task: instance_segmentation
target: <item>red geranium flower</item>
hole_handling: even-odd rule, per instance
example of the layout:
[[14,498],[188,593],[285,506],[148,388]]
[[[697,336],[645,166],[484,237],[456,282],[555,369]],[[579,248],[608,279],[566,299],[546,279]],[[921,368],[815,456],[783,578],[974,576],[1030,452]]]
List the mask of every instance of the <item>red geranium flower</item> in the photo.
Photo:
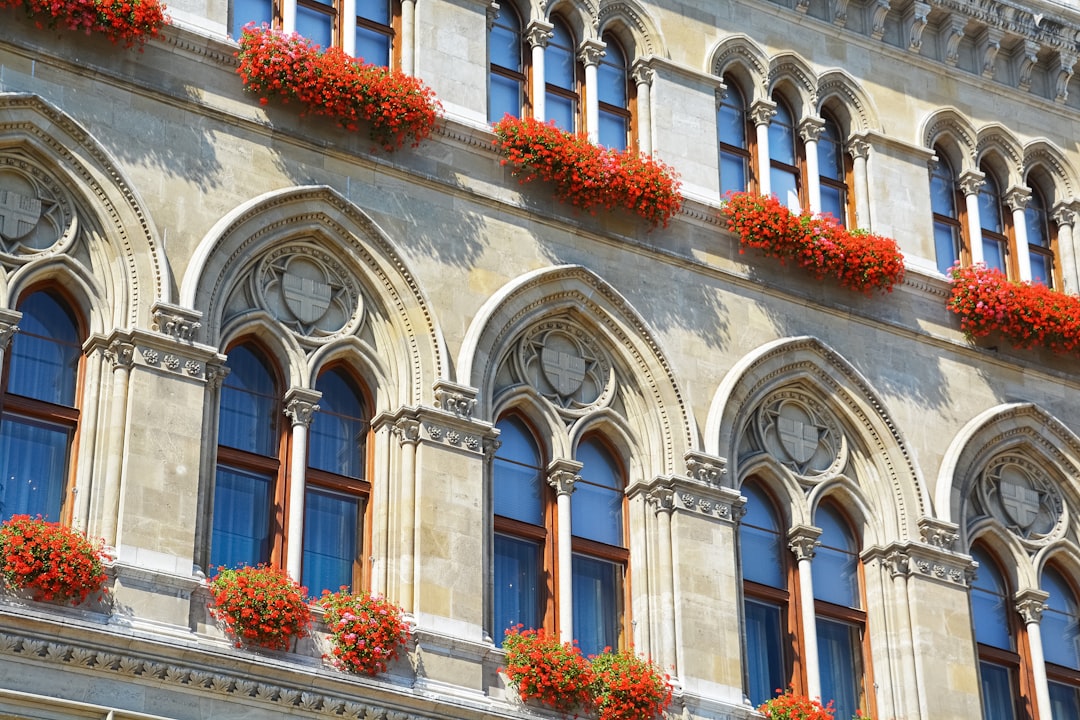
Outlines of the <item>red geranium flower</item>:
[[71,528],[26,515],[16,515],[0,526],[0,555],[3,559],[2,571],[5,584],[9,589],[29,589],[33,600],[82,603],[92,594],[100,595],[107,579],[104,570],[104,563],[107,558],[101,540],[94,542]]

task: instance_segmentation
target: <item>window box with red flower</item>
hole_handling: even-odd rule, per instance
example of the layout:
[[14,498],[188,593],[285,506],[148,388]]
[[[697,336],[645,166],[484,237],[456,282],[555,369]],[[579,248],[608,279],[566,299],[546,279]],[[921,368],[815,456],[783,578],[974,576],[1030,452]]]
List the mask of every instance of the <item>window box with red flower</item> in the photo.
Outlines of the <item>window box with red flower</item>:
[[216,576],[208,582],[212,602],[210,613],[225,625],[226,632],[234,638],[237,647],[259,647],[272,650],[290,650],[297,639],[307,635],[311,620],[310,610],[305,600],[306,590],[282,570],[265,565],[245,566],[234,569],[220,567]]
[[493,126],[497,136],[496,147],[505,157],[502,163],[514,166],[513,174],[523,183],[538,179],[553,183],[557,199],[591,211],[597,208],[623,207],[635,213],[653,226],[665,226],[681,207],[680,183],[674,170],[654,158],[632,150],[622,151],[600,147],[590,142],[584,135],[568,133],[551,124],[528,118],[521,119],[508,115]]
[[100,600],[107,579],[103,565],[107,559],[102,541],[93,542],[71,528],[26,515],[17,515],[0,525],[0,550],[3,560],[3,578],[7,591],[28,592],[32,600],[80,604],[93,595]]
[[161,30],[170,20],[165,14],[166,6],[156,0],[95,0],[91,2],[83,0],[0,0],[0,9],[23,7],[28,16],[32,18],[38,27],[63,28],[102,35],[114,43],[121,43],[126,47],[140,46],[150,39],[158,37]]
[[672,688],[669,677],[657,669],[651,662],[638,656],[631,649],[617,652],[607,651],[590,659],[595,678],[592,690],[593,703],[600,720],[650,720],[663,715],[672,700]]
[[300,35],[283,33],[264,25],[250,24],[244,27],[240,42],[238,71],[247,91],[259,96],[261,104],[267,104],[271,99],[300,105],[304,113],[332,118],[342,127],[354,131],[367,122],[371,138],[387,151],[398,149],[407,143],[416,146],[430,135],[442,109],[433,91],[419,80],[400,71],[366,63],[347,55],[338,47],[323,48]]
[[834,714],[832,702],[824,706],[817,700],[793,693],[789,687],[784,693],[761,704],[757,709],[768,720],[833,720]]
[[521,625],[508,630],[503,640],[503,648],[507,654],[503,670],[523,702],[535,700],[564,714],[592,708],[592,688],[595,678],[592,667],[575,643],[559,641],[557,637],[547,634],[545,630],[523,630]]
[[325,621],[328,628],[332,654],[328,657],[335,667],[344,671],[360,674],[375,675],[386,671],[390,662],[398,657],[398,653],[408,640],[409,630],[401,608],[385,599],[365,592],[352,595],[345,586],[335,593],[325,591],[318,604],[325,610]]

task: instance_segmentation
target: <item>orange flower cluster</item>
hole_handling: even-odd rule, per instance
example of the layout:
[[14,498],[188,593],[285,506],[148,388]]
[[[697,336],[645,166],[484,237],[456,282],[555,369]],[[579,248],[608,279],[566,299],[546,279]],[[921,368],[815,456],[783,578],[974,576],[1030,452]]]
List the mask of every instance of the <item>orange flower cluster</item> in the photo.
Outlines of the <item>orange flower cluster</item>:
[[1053,290],[1040,283],[1012,282],[1000,270],[980,264],[966,267],[955,266],[951,269],[952,289],[946,308],[961,317],[961,329],[970,337],[982,337],[996,331],[1002,334],[1015,347],[1026,348],[1036,346],[1044,347],[1056,353],[1073,353],[1080,349],[1080,297]]
[[768,720],[834,720],[833,704],[831,700],[827,706],[822,706],[819,701],[800,695],[793,694],[790,688],[782,694],[760,705],[757,709]]
[[672,689],[669,676],[661,672],[650,662],[636,655],[632,649],[613,653],[609,650],[592,658],[591,665],[596,679],[593,688],[593,701],[600,720],[649,720],[663,714],[672,701]]
[[273,99],[300,104],[306,113],[331,117],[349,131],[357,131],[362,121],[370,124],[370,137],[387,151],[398,149],[408,143],[415,147],[430,135],[443,109],[433,91],[416,78],[385,67],[369,64],[347,55],[338,47],[324,48],[297,34],[287,35],[263,25],[248,24],[244,27],[240,43],[238,71],[247,90],[259,96],[263,105]]
[[102,565],[107,558],[101,541],[93,542],[69,527],[27,515],[17,515],[0,525],[0,555],[3,559],[2,573],[7,589],[29,589],[33,600],[83,603],[92,593],[100,596],[107,579]]
[[575,643],[563,643],[543,630],[523,630],[521,625],[508,629],[503,641],[503,648],[506,653],[506,665],[503,669],[523,701],[534,699],[560,712],[569,713],[590,706],[592,701],[591,687],[595,679],[590,665]]
[[755,248],[784,262],[789,260],[810,272],[816,279],[833,278],[844,288],[867,293],[876,290],[891,292],[894,285],[902,281],[904,274],[903,256],[894,240],[860,231],[848,231],[830,216],[818,216],[806,211],[795,215],[775,196],[765,197],[746,192],[727,194],[724,209],[729,229],[739,235],[742,248]]
[[237,646],[254,645],[273,650],[288,650],[295,639],[306,636],[310,623],[310,610],[305,601],[306,591],[284,571],[265,565],[240,567],[235,569],[219,567],[218,574],[208,583],[213,603],[210,609],[212,615],[226,624],[226,629],[234,638]]
[[665,226],[681,207],[680,183],[674,170],[661,162],[639,152],[605,149],[590,142],[584,135],[569,133],[559,129],[552,123],[547,124],[531,118],[521,119],[508,115],[494,125],[497,149],[505,155],[504,164],[510,163],[515,167],[514,174],[523,183],[539,178],[554,184],[556,197],[584,209],[623,207],[637,214],[653,226]]
[[389,662],[398,657],[398,650],[408,641],[409,631],[400,608],[381,597],[367,593],[351,594],[345,586],[337,592],[324,591],[319,603],[325,610],[331,644],[334,666],[345,671],[361,674],[374,675],[386,671]]
[[24,5],[28,15],[35,20],[38,27],[59,27],[103,35],[114,43],[123,43],[125,47],[140,46],[150,39],[158,37],[161,29],[170,21],[165,12],[167,7],[156,0],[0,0],[0,8],[16,8]]

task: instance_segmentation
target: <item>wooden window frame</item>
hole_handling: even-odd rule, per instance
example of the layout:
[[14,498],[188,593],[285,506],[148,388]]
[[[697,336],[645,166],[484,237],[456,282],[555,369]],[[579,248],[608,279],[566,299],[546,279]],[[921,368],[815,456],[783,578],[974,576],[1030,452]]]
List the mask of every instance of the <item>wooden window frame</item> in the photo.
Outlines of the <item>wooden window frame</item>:
[[[402,33],[401,18],[401,0],[388,0],[389,23],[385,24],[370,20],[357,13],[355,17],[355,29],[365,29],[383,35],[389,39],[390,51],[387,61],[390,68],[396,68],[401,66],[401,54],[402,50],[399,39]],[[342,44],[342,36],[338,34],[338,43]],[[362,0],[357,0],[357,8],[359,9]],[[335,5],[343,0],[334,0]],[[295,0],[299,3],[303,0]],[[365,59],[365,63],[370,61]]]
[[[625,88],[626,106],[622,108],[599,100],[600,88],[596,87],[599,114],[607,113],[624,119],[627,127],[626,147],[628,152],[634,150],[638,145],[638,139],[636,123],[636,107],[637,97],[636,86],[631,77],[631,55],[626,51],[626,47],[616,36],[609,32],[605,32],[601,37],[601,41],[606,46],[614,45],[622,55],[625,63],[623,67]],[[598,64],[604,64],[604,58],[600,58]],[[597,72],[598,84],[600,73]],[[596,131],[598,138],[600,128]],[[610,62],[608,66],[615,67]]]
[[[520,117],[532,117],[533,109],[531,89],[532,73],[531,52],[526,52],[526,38],[525,25],[520,14],[515,7],[508,3],[503,3],[499,10],[500,14],[504,11],[514,14],[518,22],[518,50],[521,67],[520,71],[505,67],[489,60],[489,73],[514,81],[519,84],[522,102],[519,109]],[[492,122],[497,122],[502,118],[488,118]],[[498,24],[498,15],[491,24]],[[490,30],[487,36],[490,42]]]
[[[984,220],[980,215],[980,226],[979,231],[980,241],[984,243],[989,239],[1000,244],[1003,249],[1004,256],[1003,261],[1005,274],[1009,279],[1018,280],[1019,273],[1015,231],[1011,209],[1007,205],[1002,187],[997,174],[985,166],[980,166],[979,170],[985,177],[983,188],[987,187],[986,179],[990,181],[997,190],[995,197],[1002,228],[1001,233],[985,227]],[[985,193],[981,187],[978,196],[991,195],[991,193]]]
[[[745,185],[748,192],[756,192],[759,185],[755,160],[757,153],[756,129],[750,118],[750,106],[747,100],[747,96],[741,85],[726,75],[721,80],[726,88],[734,87],[741,97],[743,102],[741,112],[744,128],[745,148],[732,145],[723,141],[718,135],[717,139],[719,152],[742,157],[746,165]],[[718,114],[720,104],[735,110],[735,106],[724,102],[727,91],[720,99],[717,108]]]
[[[576,45],[576,37],[570,24],[560,17],[552,16],[551,21],[552,25],[561,24],[569,36],[571,43],[569,49],[574,71],[574,88],[568,89],[549,83],[545,75],[545,94],[550,94],[570,100],[574,102],[574,124],[573,133],[578,133],[586,131],[584,116],[584,106],[587,99],[585,94],[584,69],[578,58],[579,49]],[[547,65],[545,61],[545,73]],[[546,122],[551,118],[545,118]]]
[[[966,266],[971,264],[972,258],[967,228],[967,218],[966,199],[959,185],[959,176],[947,156],[940,147],[935,146],[933,154],[937,157],[936,164],[944,166],[948,171],[956,216],[944,215],[934,212],[931,203],[932,215],[932,224],[939,224],[953,228],[956,234],[958,242],[957,255],[961,265]],[[934,171],[931,170],[930,186],[933,182]]]
[[1059,227],[1052,214],[1051,209],[1046,201],[1047,195],[1041,189],[1038,183],[1031,182],[1030,176],[1027,182],[1033,198],[1038,197],[1040,201],[1045,220],[1045,230],[1047,234],[1048,247],[1031,243],[1029,238],[1027,251],[1029,256],[1036,255],[1050,258],[1051,264],[1051,280],[1053,289],[1059,289],[1063,287],[1063,273],[1060,260],[1058,237]]
[[851,190],[853,183],[853,161],[844,144],[842,134],[842,127],[838,121],[826,111],[822,111],[823,119],[834,127],[837,133],[836,143],[841,163],[841,172],[842,180],[836,180],[821,174],[819,166],[819,186],[828,187],[841,191],[842,200],[841,205],[845,214],[845,218],[836,218],[846,227],[851,227],[855,214],[854,199]]
[[[774,168],[796,177],[796,193],[801,209],[808,209],[807,187],[808,181],[806,176],[805,145],[799,132],[799,122],[791,104],[781,95],[775,93],[771,98],[778,107],[783,106],[791,120],[791,126],[793,141],[795,166],[774,158],[772,146],[770,142],[769,165],[770,172]],[[769,124],[776,121],[774,117]]]

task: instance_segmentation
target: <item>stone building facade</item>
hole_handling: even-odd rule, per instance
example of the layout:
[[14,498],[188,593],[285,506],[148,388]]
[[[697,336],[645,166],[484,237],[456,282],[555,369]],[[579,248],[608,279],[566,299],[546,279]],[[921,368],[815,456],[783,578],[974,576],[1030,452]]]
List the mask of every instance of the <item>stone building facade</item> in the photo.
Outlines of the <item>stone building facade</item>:
[[[548,716],[519,702],[499,671],[504,621],[532,621],[586,644],[632,645],[669,669],[676,687],[673,717],[746,719],[775,682],[881,719],[1079,718],[1080,414],[1075,358],[965,339],[945,305],[951,261],[998,263],[1017,279],[1042,279],[1069,293],[1080,289],[1075,227],[1080,191],[1080,79],[1076,78],[1080,13],[1069,4],[999,0],[723,0],[719,2],[396,0],[378,8],[357,2],[176,0],[163,38],[135,53],[83,34],[38,28],[18,10],[0,9],[0,435],[3,513],[41,511],[114,546],[110,605],[71,609],[8,599],[0,610],[0,709],[5,717],[474,719]],[[230,560],[268,561],[314,581],[339,575],[400,602],[416,626],[408,657],[379,679],[349,677],[323,665],[318,636],[286,654],[235,650],[206,612],[209,568]],[[354,52],[366,46],[434,88],[446,112],[431,140],[395,153],[373,150],[365,135],[245,94],[236,73],[236,28],[261,18],[317,34]],[[597,139],[653,153],[681,174],[685,206],[667,227],[651,229],[617,209],[588,214],[556,201],[543,184],[520,185],[493,149],[490,121],[499,109],[568,121]],[[857,295],[740,248],[720,215],[723,190],[745,186],[843,215],[846,224],[896,238],[906,257],[907,279],[889,295]],[[327,442],[319,413],[357,431],[328,467],[308,459]],[[265,448],[245,431],[269,432]]]

